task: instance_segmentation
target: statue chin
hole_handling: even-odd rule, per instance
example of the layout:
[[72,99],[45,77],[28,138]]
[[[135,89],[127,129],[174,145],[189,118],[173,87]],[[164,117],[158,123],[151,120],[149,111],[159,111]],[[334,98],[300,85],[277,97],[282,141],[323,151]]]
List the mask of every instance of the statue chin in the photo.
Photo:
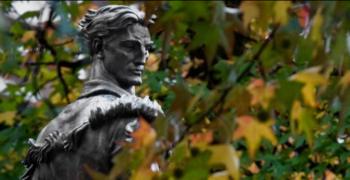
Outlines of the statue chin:
[[138,86],[142,84],[142,82],[141,77],[139,80],[135,80],[132,82],[133,86]]
[[142,78],[140,77],[133,77],[135,78],[130,77],[130,78],[122,80],[119,80],[119,82],[123,82],[120,84],[122,84],[126,87],[135,86],[141,85],[142,83]]

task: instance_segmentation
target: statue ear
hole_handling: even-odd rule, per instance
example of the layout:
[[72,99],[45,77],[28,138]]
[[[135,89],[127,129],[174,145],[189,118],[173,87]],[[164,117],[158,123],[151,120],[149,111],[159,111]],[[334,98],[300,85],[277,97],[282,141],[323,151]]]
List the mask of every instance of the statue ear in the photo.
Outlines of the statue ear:
[[97,55],[102,56],[103,54],[103,42],[101,38],[94,38],[91,45],[92,45],[91,48],[92,46],[91,50],[92,49],[94,55]]

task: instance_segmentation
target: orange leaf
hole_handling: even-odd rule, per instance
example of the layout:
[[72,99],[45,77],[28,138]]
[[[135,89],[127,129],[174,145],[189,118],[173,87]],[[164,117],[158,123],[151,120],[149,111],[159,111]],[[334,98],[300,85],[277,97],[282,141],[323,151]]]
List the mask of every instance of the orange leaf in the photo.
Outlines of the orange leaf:
[[31,39],[35,39],[35,31],[26,31],[23,35],[21,39],[22,42],[26,42]]
[[330,170],[326,170],[325,173],[325,180],[333,180],[337,179],[336,175],[331,171]]
[[213,140],[213,132],[211,131],[207,131],[202,133],[190,134],[189,137],[190,141],[192,145],[200,146],[202,145],[206,145],[212,142]]
[[156,133],[155,131],[147,121],[142,117],[140,117],[139,120],[139,128],[130,135],[132,136],[134,141],[133,142],[131,146],[136,149],[140,149],[139,148],[148,146],[154,143],[154,142],[156,138]]
[[305,5],[302,6],[302,7],[298,9],[296,13],[297,13],[299,25],[303,28],[307,28],[306,27],[309,23],[310,10],[309,6]]
[[152,71],[157,71],[159,67],[160,62],[160,58],[155,54],[154,53],[150,53],[148,58],[146,62],[145,68],[148,70],[154,72]]
[[247,142],[249,155],[252,157],[254,157],[256,151],[260,145],[262,138],[269,140],[272,144],[276,145],[277,143],[276,137],[274,135],[272,131],[270,126],[271,126],[272,122],[271,120],[267,122],[263,123],[259,122],[258,120],[251,116],[245,115],[247,116],[241,116],[237,118],[238,128],[234,133],[233,136],[234,139],[245,138]]
[[266,85],[264,81],[261,79],[253,79],[247,88],[248,91],[250,92],[252,96],[251,105],[255,105],[259,104],[265,109],[267,109],[271,100],[274,96],[275,92],[275,87],[271,85]]
[[257,166],[255,162],[251,164],[248,168],[248,169],[252,174],[256,174],[259,173],[260,170],[258,166]]

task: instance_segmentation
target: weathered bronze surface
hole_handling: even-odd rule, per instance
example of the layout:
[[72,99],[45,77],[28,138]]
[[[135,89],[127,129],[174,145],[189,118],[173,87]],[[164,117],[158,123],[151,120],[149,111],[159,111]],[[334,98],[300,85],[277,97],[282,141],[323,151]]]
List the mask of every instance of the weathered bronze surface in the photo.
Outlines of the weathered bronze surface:
[[80,23],[80,32],[88,41],[92,63],[89,79],[84,85],[83,91],[78,99],[69,105],[41,131],[36,141],[30,138],[29,142],[31,146],[24,162],[27,170],[21,179],[67,179],[90,179],[86,171],[86,167],[104,173],[108,173],[112,166],[112,157],[118,153],[122,147],[121,142],[131,142],[132,138],[130,134],[138,128],[138,120],[140,116],[151,122],[162,112],[161,108],[157,103],[145,98],[135,97],[134,86],[142,83],[142,76],[145,62],[148,57],[148,50],[152,44],[149,33],[144,20],[138,12],[126,6],[118,6],[114,5],[103,7],[97,10],[89,10]]

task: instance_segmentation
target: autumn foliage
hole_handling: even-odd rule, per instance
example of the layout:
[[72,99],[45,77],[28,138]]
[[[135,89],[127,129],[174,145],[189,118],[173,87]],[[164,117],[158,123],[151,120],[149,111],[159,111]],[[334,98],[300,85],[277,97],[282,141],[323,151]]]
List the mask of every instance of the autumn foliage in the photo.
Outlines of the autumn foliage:
[[[141,128],[132,135],[137,140],[132,144],[126,144],[122,152],[112,160],[116,163],[108,175],[85,168],[94,179],[112,179],[128,171],[132,179],[314,179],[350,179],[350,9],[350,3],[343,1],[193,1],[150,1],[136,3],[129,1],[95,3],[91,2],[49,2],[40,10],[29,11],[21,14],[14,10],[14,4],[9,1],[0,2],[0,152],[0,179],[17,179],[25,168],[20,163],[28,148],[26,141],[29,137],[36,137],[40,129],[58,114],[63,107],[77,98],[82,87],[85,71],[91,62],[83,41],[79,37],[76,25],[87,9],[109,4],[131,4],[145,12],[146,19],[156,14],[155,24],[149,27],[155,47],[147,62],[142,85],[136,88],[139,96],[149,96],[160,103],[166,114],[151,124],[141,119]],[[36,18],[36,23],[31,22]]]

